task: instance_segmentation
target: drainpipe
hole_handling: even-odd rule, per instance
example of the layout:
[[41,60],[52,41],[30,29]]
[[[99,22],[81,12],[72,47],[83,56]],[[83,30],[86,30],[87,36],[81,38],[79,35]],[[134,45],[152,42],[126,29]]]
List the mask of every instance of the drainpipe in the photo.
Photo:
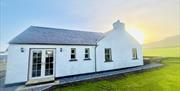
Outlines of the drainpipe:
[[97,66],[96,63],[97,65],[96,60],[96,51],[97,45],[96,43],[95,50],[95,72],[97,72]]

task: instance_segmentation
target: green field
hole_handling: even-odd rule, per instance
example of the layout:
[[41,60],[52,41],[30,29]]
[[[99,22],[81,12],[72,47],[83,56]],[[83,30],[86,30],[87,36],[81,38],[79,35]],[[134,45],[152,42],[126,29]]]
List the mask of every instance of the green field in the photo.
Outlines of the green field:
[[157,48],[147,49],[143,49],[143,52],[144,56],[157,56],[170,57],[180,57],[180,47],[174,47],[170,48]]
[[[167,59],[163,59],[162,62],[164,65],[164,67],[159,68],[137,73],[126,74],[125,76],[121,77],[113,77],[106,79],[101,80],[96,82],[94,81],[86,81],[78,84],[74,84],[63,87],[57,88],[53,90],[56,91],[180,91],[180,58],[165,58]],[[162,48],[144,49],[143,52],[144,52],[144,56],[154,56],[173,57],[180,57],[180,47],[176,47],[172,48]]]
[[63,87],[55,89],[54,91],[180,91],[180,59],[176,58],[172,59],[172,58],[170,59],[165,59],[162,61],[165,66],[157,69],[154,69],[138,73],[134,73],[128,74],[123,77],[114,77],[95,82],[94,81],[90,81],[84,82],[74,85],[68,85],[67,87]]

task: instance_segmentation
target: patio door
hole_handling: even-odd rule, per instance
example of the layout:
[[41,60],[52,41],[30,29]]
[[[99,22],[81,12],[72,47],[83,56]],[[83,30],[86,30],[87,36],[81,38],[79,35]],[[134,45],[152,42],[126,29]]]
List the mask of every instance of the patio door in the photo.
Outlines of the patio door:
[[29,74],[29,83],[34,83],[43,82],[47,81],[54,80],[54,68],[55,54],[55,50],[53,49],[31,49],[30,54],[31,52],[30,57],[30,65],[29,69],[30,67]]

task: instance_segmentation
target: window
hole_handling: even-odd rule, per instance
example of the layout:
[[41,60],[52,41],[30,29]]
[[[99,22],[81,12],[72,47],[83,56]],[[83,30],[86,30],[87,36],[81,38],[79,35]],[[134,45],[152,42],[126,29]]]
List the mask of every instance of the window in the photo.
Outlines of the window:
[[41,65],[42,61],[41,63],[42,57],[42,51],[33,51],[33,55],[32,64],[32,77],[40,77],[41,75],[41,70],[42,68],[41,67],[42,63]]
[[53,55],[53,50],[46,50],[46,53],[45,56],[46,54],[45,59],[45,76],[52,75],[53,75],[53,57],[54,53]]
[[133,60],[138,59],[137,56],[137,49],[136,48],[132,48],[132,54]]
[[85,60],[89,60],[90,58],[90,49],[89,48],[85,48]]
[[71,61],[76,61],[76,48],[71,48]]
[[112,59],[111,48],[106,48],[105,51],[105,62],[109,62],[113,60]]

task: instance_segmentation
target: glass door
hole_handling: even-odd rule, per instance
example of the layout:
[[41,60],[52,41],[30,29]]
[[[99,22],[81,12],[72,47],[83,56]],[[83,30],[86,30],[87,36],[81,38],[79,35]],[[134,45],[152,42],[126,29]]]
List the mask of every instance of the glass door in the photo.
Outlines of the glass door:
[[45,76],[48,76],[53,75],[54,72],[53,71],[54,66],[53,68],[54,65],[54,60],[53,62],[54,58],[54,54],[53,50],[46,50],[45,53]]
[[32,53],[32,58],[33,56],[32,61],[32,72],[31,76],[34,77],[41,77],[42,73],[41,75],[42,71],[41,73],[42,69],[42,51],[40,50],[34,50]]
[[45,78],[50,77],[54,77],[54,62],[55,58],[53,57],[55,57],[54,53],[55,55],[55,50],[53,49],[31,49],[31,53],[30,64],[29,76],[30,80],[35,79]]

